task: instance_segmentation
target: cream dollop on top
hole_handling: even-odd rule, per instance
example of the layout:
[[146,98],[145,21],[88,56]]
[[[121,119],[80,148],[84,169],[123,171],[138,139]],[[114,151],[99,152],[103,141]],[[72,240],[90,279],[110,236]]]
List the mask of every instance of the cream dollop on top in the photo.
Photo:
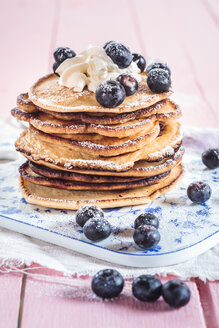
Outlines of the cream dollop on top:
[[78,92],[82,91],[86,85],[89,90],[95,92],[98,85],[104,81],[109,80],[115,80],[120,74],[127,73],[133,76],[139,83],[142,77],[141,72],[136,63],[132,61],[129,67],[124,69],[120,69],[117,64],[115,64],[107,54],[103,48],[99,46],[89,46],[86,50],[82,52],[78,55],[72,58],[67,59],[57,68],[56,72],[60,75],[59,80],[59,84],[73,89],[73,91]]

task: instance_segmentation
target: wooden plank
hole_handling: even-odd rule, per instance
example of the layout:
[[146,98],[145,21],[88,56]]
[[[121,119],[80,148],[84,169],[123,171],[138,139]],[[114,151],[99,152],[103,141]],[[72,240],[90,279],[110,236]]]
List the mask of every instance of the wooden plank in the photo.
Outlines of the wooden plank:
[[[95,299],[83,297],[75,297],[75,284],[67,285],[45,281],[41,281],[36,278],[27,276],[23,310],[23,315],[21,323],[21,327],[41,328],[52,327],[67,327],[80,326],[80,328],[91,327],[101,328],[104,327],[115,327],[124,328],[145,326],[150,327],[170,328],[171,327],[177,328],[194,327],[204,328],[205,324],[197,288],[195,282],[188,282],[192,295],[189,305],[177,310],[172,309],[161,299],[153,304],[145,304],[136,300],[130,295],[131,287],[131,281],[126,281],[126,286],[122,297],[113,301],[103,301]],[[79,279],[78,283],[83,281],[84,289],[90,289],[91,278],[85,277],[83,280]],[[48,274],[52,275],[52,271],[31,270],[32,273],[44,274]],[[57,272],[53,272],[54,279]],[[78,287],[77,292],[78,294],[78,289],[83,287]]]
[[[144,40],[147,51],[147,56],[154,58],[158,58],[168,63],[172,70],[172,78],[173,84],[177,98],[183,109],[183,116],[182,121],[184,124],[218,127],[218,118],[214,107],[212,111],[211,97],[217,93],[217,84],[213,83],[208,84],[205,82],[206,74],[202,78],[197,72],[197,64],[193,65],[194,55],[191,60],[191,52],[193,52],[193,48],[202,48],[203,54],[199,54],[194,49],[195,59],[199,55],[201,59],[196,59],[202,72],[208,70],[208,82],[212,78],[215,82],[213,58],[217,55],[210,56],[217,46],[210,41],[206,41],[207,47],[204,41],[207,37],[208,29],[206,29],[203,39],[201,39],[202,31],[206,26],[202,23],[202,29],[199,17],[199,8],[201,4],[195,6],[194,2],[184,1],[177,2],[175,1],[162,1],[152,2],[148,0],[141,0],[131,3],[135,8],[136,16],[136,20],[140,26],[140,30],[145,32]],[[209,32],[213,33],[211,39],[216,36],[216,30],[209,25]],[[199,36],[198,33],[198,28],[192,26],[196,24],[196,20],[199,27]],[[206,67],[206,53],[208,53],[208,64]],[[186,42],[186,38],[190,39],[190,43]],[[206,89],[208,94],[208,98],[206,101]],[[192,8],[190,13],[190,7],[194,7],[195,13]],[[204,67],[200,67],[201,62]]]
[[0,324],[0,328],[13,328],[17,327],[17,323],[19,315],[20,296],[21,292],[22,280],[22,273],[1,273],[0,276],[0,319],[1,317]]
[[201,303],[202,305],[205,317],[207,328],[218,328],[219,326],[219,317],[218,313],[219,297],[219,281],[215,282],[207,282],[205,283],[198,279],[197,280],[197,285],[199,290]]
[[19,93],[27,91],[36,79],[48,72],[48,57],[51,46],[52,35],[54,27],[54,21],[56,18],[56,13],[57,1],[51,0],[46,1],[42,0],[35,1],[19,0],[0,1],[0,23],[1,35],[1,68],[0,91],[1,100],[0,117],[6,117],[9,113],[10,109],[14,107],[16,103],[16,98]]

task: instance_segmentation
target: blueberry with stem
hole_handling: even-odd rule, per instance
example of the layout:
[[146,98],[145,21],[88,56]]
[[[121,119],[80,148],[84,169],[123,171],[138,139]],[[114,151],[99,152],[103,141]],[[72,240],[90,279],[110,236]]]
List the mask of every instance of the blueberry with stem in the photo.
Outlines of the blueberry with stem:
[[138,83],[136,79],[132,76],[128,74],[122,74],[117,77],[117,81],[119,81],[124,88],[126,93],[126,96],[130,96],[136,93],[138,89]]
[[201,181],[199,181],[197,182],[191,183],[187,189],[187,194],[190,200],[195,203],[200,204],[201,204],[207,201],[211,196],[211,188],[208,184]]
[[159,243],[160,239],[160,234],[158,230],[153,226],[149,225],[141,225],[135,229],[133,236],[134,242],[142,249],[148,249],[155,246]]

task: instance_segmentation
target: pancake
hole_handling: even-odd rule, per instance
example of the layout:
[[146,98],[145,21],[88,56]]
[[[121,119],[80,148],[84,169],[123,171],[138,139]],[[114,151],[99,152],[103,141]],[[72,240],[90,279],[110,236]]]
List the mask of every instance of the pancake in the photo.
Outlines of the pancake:
[[156,119],[166,122],[166,121],[175,119],[180,117],[181,112],[177,106],[173,102],[168,100],[164,102],[158,111],[156,115],[154,114],[148,117],[143,117],[134,119],[134,120],[116,124],[112,125],[108,125],[89,123],[83,123],[83,121],[75,119],[68,121],[58,118],[46,113],[40,112],[32,113],[27,113],[17,108],[12,109],[11,112],[12,116],[13,116],[20,120],[29,122],[33,126],[37,129],[46,133],[53,134],[64,134],[66,135],[82,133],[95,133],[106,136],[113,137],[124,137],[131,136],[138,133],[143,133],[150,123],[152,121]]
[[30,113],[34,113],[38,111],[38,110],[37,106],[33,104],[29,98],[28,93],[24,93],[20,94],[17,98],[17,106],[24,111]]
[[[170,78],[157,69],[151,79],[157,92],[152,92],[147,83],[146,73],[141,71],[136,63],[132,62],[126,69],[121,69],[125,64],[118,65],[120,56],[120,48],[114,55],[115,59],[111,60],[102,47],[88,47],[88,49],[77,56],[62,63],[60,67],[60,78],[55,74],[49,74],[41,78],[30,88],[29,92],[20,94],[17,99],[17,107],[11,110],[12,116],[28,123],[29,128],[21,133],[15,144],[16,149],[28,160],[19,169],[19,186],[26,201],[32,204],[55,208],[75,210],[86,204],[94,204],[104,208],[111,208],[122,206],[148,204],[155,199],[173,188],[183,175],[182,159],[184,152],[182,145],[183,136],[180,123],[176,120],[181,117],[181,108],[168,98],[173,94]],[[109,83],[101,90],[99,96],[105,97],[112,107],[108,108],[100,105],[96,98],[96,91],[101,82],[110,79],[121,81]],[[121,84],[125,87],[124,100],[119,106],[113,107],[119,99],[114,99],[116,93],[121,92]],[[132,95],[128,96],[128,90],[136,86],[138,90]],[[161,89],[159,83],[164,83],[167,92],[159,93]],[[62,52],[67,49],[59,49],[60,53],[64,59]],[[129,74],[133,76],[137,82],[130,78]],[[125,72],[126,77],[118,76]],[[115,84],[117,88],[111,86]]]
[[[97,175],[97,173],[99,177],[107,177],[110,173],[111,177],[115,177],[126,178],[124,177],[133,178],[135,177],[140,178],[148,177],[160,174],[170,170],[177,165],[181,163],[184,152],[183,146],[178,147],[175,152],[173,156],[171,156],[160,161],[152,162],[148,162],[143,160],[136,162],[132,168],[126,171],[120,172],[111,171],[91,170],[85,169],[87,170],[75,169],[69,170],[68,173],[78,173],[86,175]],[[53,166],[63,172],[63,167],[56,165]],[[41,164],[44,162],[40,160]]]
[[148,178],[142,179],[138,181],[121,182],[107,183],[93,183],[77,182],[67,181],[60,179],[51,178],[47,178],[40,176],[31,170],[30,165],[29,167],[28,161],[21,166],[19,170],[20,174],[23,179],[38,185],[52,187],[60,189],[69,190],[88,190],[92,191],[101,190],[121,190],[137,188],[151,185],[159,183],[165,179],[170,173],[170,171]]
[[134,166],[134,163],[141,160],[152,161],[159,161],[174,154],[174,150],[182,143],[182,135],[179,123],[174,124],[168,124],[162,134],[155,139],[149,146],[142,147],[140,150],[130,153],[107,158],[93,155],[88,153],[84,154],[80,151],[76,151],[65,147],[61,147],[55,143],[55,144],[44,141],[39,138],[39,134],[29,130],[23,132],[15,143],[16,149],[22,153],[29,159],[40,164],[40,160],[43,160],[43,164],[52,168],[57,168],[52,165],[58,165],[65,170],[77,169],[81,168],[86,169],[95,169],[99,170],[115,171],[119,172],[127,170]]
[[[154,121],[157,119],[155,115],[147,119],[137,120],[130,122],[112,126],[96,125],[92,124],[88,126],[84,127],[83,125],[72,125],[70,129],[66,128],[66,130],[62,129],[62,126],[57,129],[54,127],[51,129],[51,126],[45,129],[41,125],[36,124],[36,120],[33,125],[37,129],[46,133],[61,137],[79,141],[76,136],[80,134],[85,135],[100,135],[106,137],[102,140],[106,140],[109,138],[125,138],[134,139],[136,135],[145,135]],[[79,128],[80,127],[81,132],[78,132]],[[55,132],[50,132],[52,130]]]
[[[132,121],[136,119],[141,119],[149,117],[155,114],[165,114],[165,119],[175,119],[181,116],[181,108],[168,98],[162,100],[148,107],[142,108],[133,112],[123,113],[122,114],[110,113],[88,112],[90,113],[82,112],[75,112],[65,113],[61,112],[49,111],[43,108],[37,106],[29,100],[27,93],[18,95],[19,102],[17,101],[17,107],[12,110],[12,115],[16,117],[21,120],[26,120],[26,121],[30,118],[35,118],[39,112],[43,112],[55,118],[60,119],[64,121],[73,121],[71,120],[81,121],[81,123],[110,125],[119,124]],[[33,116],[23,115],[26,114],[34,114]],[[28,108],[28,104],[30,104],[31,108]],[[36,108],[34,111],[32,107]]]
[[181,111],[180,107],[171,100],[167,98],[152,105],[148,107],[144,107],[140,109],[133,112],[119,114],[113,113],[98,113],[94,112],[86,113],[61,113],[52,111],[48,111],[42,108],[40,110],[55,117],[59,119],[66,120],[79,120],[85,123],[94,124],[112,125],[117,124],[133,121],[133,120],[146,118],[156,114],[158,119],[172,120],[181,117]]
[[151,161],[161,160],[174,154],[174,150],[182,143],[182,133],[180,128],[180,124],[176,122],[167,124],[161,134],[149,144],[136,151],[112,157],[105,157],[91,154],[90,152],[84,153],[81,151],[71,149],[67,147],[62,143],[62,145],[40,138],[39,132],[35,130],[30,130],[24,131],[15,143],[16,149],[31,161],[41,164],[39,160],[44,160],[42,164],[55,169],[54,165],[62,166],[64,170],[79,169],[96,169],[119,172],[128,170],[134,166],[135,162],[142,160]]
[[49,111],[64,112],[79,112],[120,113],[124,113],[136,111],[136,110],[147,107],[169,97],[172,93],[172,91],[161,93],[153,93],[148,87],[146,80],[145,74],[143,73],[142,83],[140,81],[138,91],[134,95],[127,97],[121,105],[113,108],[104,108],[96,101],[95,93],[86,89],[81,92],[75,92],[70,88],[59,85],[58,80],[60,79],[53,73],[39,79],[32,87],[29,92],[29,99],[36,105]]
[[75,120],[70,121],[66,121],[56,118],[51,115],[42,112],[38,112],[35,114],[26,113],[18,108],[11,109],[11,115],[17,118],[17,119],[28,122],[38,130],[46,133],[53,134],[62,134],[67,136],[80,133],[85,134],[89,134],[93,133],[98,134],[109,137],[116,137],[118,138],[131,136],[138,133],[143,133],[148,127],[156,118],[155,114],[146,119],[141,119],[115,125],[110,125],[90,124]]
[[[36,173],[42,175],[46,177],[52,177],[71,181],[94,182],[96,183],[101,182],[109,182],[108,178],[109,179],[117,179],[119,180],[112,180],[112,182],[121,182],[130,181],[130,179],[140,179],[157,175],[169,171],[178,164],[181,163],[184,152],[184,148],[180,146],[173,155],[161,161],[155,162],[139,161],[134,164],[133,168],[126,171],[120,172],[111,171],[91,170],[72,169],[67,171],[62,166],[51,164],[49,168],[47,162],[40,160],[36,163],[29,161],[31,169]],[[79,175],[75,179],[75,174]],[[91,180],[93,176],[95,180]],[[125,181],[122,179],[127,179]],[[108,180],[101,180],[106,179]]]
[[43,132],[53,134],[68,134],[89,133],[87,134],[95,133],[106,136],[115,137],[121,137],[130,136],[137,133],[143,132],[152,121],[156,119],[156,116],[154,115],[146,119],[134,120],[131,122],[124,123],[110,126],[97,124],[87,124],[80,121],[74,120],[70,121],[66,121],[56,118],[51,115],[42,112],[38,112],[34,115],[23,111],[18,108],[15,108],[11,110],[12,117],[13,116],[20,120],[28,122],[37,129]]
[[41,165],[39,165],[30,161],[28,161],[29,166],[33,172],[34,172],[39,175],[49,178],[62,179],[60,180],[73,181],[91,183],[102,183],[127,182],[140,180],[144,178],[145,177],[122,177],[112,176],[106,175],[108,176],[94,175],[96,174],[91,175],[87,174],[88,173],[83,174],[72,172],[51,169],[45,166]]
[[131,140],[127,137],[123,138],[112,138],[99,135],[95,134],[82,134],[70,135],[71,139],[65,138],[58,136],[47,134],[43,132],[37,130],[30,125],[29,129],[31,134],[35,134],[37,138],[43,142],[46,142],[58,146],[62,148],[65,147],[71,150],[83,153],[85,154],[88,153],[95,156],[105,156],[105,157],[121,155],[122,154],[135,151],[149,144],[158,136],[160,132],[160,128],[159,123],[156,121],[151,123],[150,129],[145,131],[145,135],[138,134],[133,137],[135,138]]
[[[113,137],[122,137],[131,136],[134,134],[142,132],[143,133],[145,128],[147,128],[150,122],[155,119],[155,115],[158,120],[166,122],[169,120],[173,120],[181,116],[181,111],[177,105],[168,99],[161,102],[159,106],[156,104],[151,112],[151,116],[145,116],[147,111],[143,111],[137,115],[136,115],[135,119],[121,123],[111,125],[107,125],[92,123],[83,123],[83,114],[79,114],[77,120],[77,114],[73,114],[76,116],[71,121],[67,121],[60,118],[57,118],[52,115],[40,111],[33,113],[28,113],[24,111],[19,108],[15,108],[11,110],[11,114],[18,119],[24,121],[28,122],[37,129],[46,133],[55,134],[65,134],[90,133],[95,133],[106,136]],[[80,116],[82,116],[82,120],[80,120]],[[128,115],[125,119],[128,120]],[[124,117],[120,119],[123,121]],[[130,120],[132,118],[130,114]],[[96,117],[97,119],[101,117]],[[156,107],[156,111],[154,110]]]
[[81,190],[73,191],[60,189],[37,185],[20,177],[19,180],[20,189],[26,201],[32,204],[60,209],[65,209],[76,210],[86,204],[94,204],[99,206],[102,208],[112,208],[122,206],[148,204],[153,200],[172,189],[175,185],[183,176],[183,170],[181,164],[173,168],[169,176],[161,182],[155,185],[121,191],[79,191]]

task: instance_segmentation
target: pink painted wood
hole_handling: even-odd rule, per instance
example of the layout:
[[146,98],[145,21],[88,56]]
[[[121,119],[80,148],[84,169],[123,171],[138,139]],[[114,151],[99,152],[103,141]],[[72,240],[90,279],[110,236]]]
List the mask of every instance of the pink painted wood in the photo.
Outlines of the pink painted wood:
[[53,47],[53,33],[55,28],[54,24],[56,17],[57,6],[56,1],[51,0],[45,1],[41,0],[37,1],[15,0],[11,1],[0,1],[0,20],[1,42],[1,54],[1,74],[0,91],[1,103],[0,114],[2,118],[9,114],[9,110],[16,106],[16,98],[19,93],[28,91],[31,84],[42,75],[45,75],[48,71],[50,47]]
[[[219,127],[219,122],[216,97],[217,92],[215,78],[219,72],[219,67],[209,70],[209,62],[219,55],[219,47],[214,47],[213,39],[218,32],[214,26],[212,26],[210,19],[201,6],[193,0],[192,4],[188,1],[182,1],[176,5],[176,2],[171,0],[163,1],[159,1],[159,5],[152,5],[150,1],[140,0],[137,2],[131,2],[136,23],[139,27],[139,33],[141,37],[145,42],[145,50],[148,56],[154,58],[158,57],[167,62],[172,69],[172,78],[177,96],[183,109],[183,116],[182,121],[184,124],[210,126]],[[203,24],[203,20],[207,22],[212,35],[205,35],[209,32]],[[150,13],[145,17],[144,6],[150,8]],[[200,7],[198,14],[196,9]],[[212,49],[211,53],[208,49]],[[150,29],[153,25],[153,30]]]
[[219,2],[214,0],[201,0],[201,2],[206,11],[209,15],[217,28],[219,28]]
[[[130,294],[132,281],[126,281],[123,297],[113,301],[102,301],[98,299],[88,299],[81,297],[75,297],[75,286],[57,284],[52,282],[40,281],[36,278],[27,276],[26,281],[22,321],[21,327],[44,328],[50,326],[54,328],[78,325],[82,328],[87,327],[95,327],[99,328],[106,327],[118,327],[122,328],[131,327],[140,327],[143,323],[146,327],[150,322],[150,326],[164,328],[171,327],[170,323],[174,321],[174,328],[185,328],[185,319],[188,327],[205,327],[204,316],[200,302],[199,295],[195,282],[187,282],[191,290],[192,296],[189,306],[176,310],[172,309],[161,299],[154,304],[145,304],[134,299]],[[32,273],[39,274],[47,274],[55,277],[57,273],[43,269],[41,270],[31,270]],[[84,277],[84,289],[90,289],[91,277]]]
[[[22,282],[22,275],[21,273],[13,274],[2,273],[1,275],[0,273],[0,328],[15,328],[17,325],[19,314],[20,299]],[[4,270],[4,268],[0,268],[2,270]]]
[[[63,0],[61,6],[56,41],[56,45],[66,44],[74,48],[77,53],[85,49],[89,44],[96,45],[102,45],[108,40],[116,40],[127,43],[133,49],[140,52],[140,45],[139,41],[136,37],[135,23],[132,18],[132,14],[126,0],[116,1],[88,0],[77,1]],[[112,21],[109,20],[113,17]]]
[[[219,66],[213,68],[212,65],[218,57],[219,53],[219,48],[215,47],[215,38],[218,32],[218,29],[211,17],[204,7],[199,5],[200,4],[199,0],[190,2],[188,1],[180,2],[178,9],[182,13],[187,11],[186,20],[186,25],[182,15],[178,15],[176,23],[178,23],[180,36],[183,48],[183,53],[189,63],[191,71],[207,113],[213,115],[214,119],[219,123],[218,100],[217,93],[214,87],[217,83],[217,77],[219,73]],[[173,0],[170,0],[169,8],[173,8]],[[197,7],[199,8],[197,16]],[[194,16],[195,18],[195,25],[194,22]],[[175,19],[176,19],[176,15],[174,15]],[[203,26],[203,21],[204,23],[204,29]]]
[[197,285],[199,290],[201,302],[205,316],[207,327],[214,328],[218,328],[219,326],[218,306],[219,302],[219,282],[207,282],[206,284],[199,280],[197,280]]
[[[1,102],[0,117],[6,117],[9,111],[15,104],[17,94],[26,91],[36,79],[51,70],[53,49],[60,45],[67,45],[79,52],[89,44],[102,44],[108,40],[113,39],[127,43],[133,52],[140,52],[148,57],[159,58],[167,62],[172,70],[172,79],[178,100],[184,111],[182,123],[206,127],[219,127],[219,121],[217,100],[218,96],[218,86],[217,79],[219,71],[218,61],[219,53],[218,39],[219,33],[219,8],[218,1],[212,0],[177,1],[125,0],[116,1],[90,0],[50,0],[44,1],[10,0],[0,2],[0,23],[2,51],[0,53],[1,70],[0,89]],[[70,286],[66,286],[29,277],[24,278],[22,288],[24,295],[20,301],[21,284],[22,276],[13,274],[0,274],[0,327],[15,327],[18,316],[20,302],[20,321],[17,327],[72,327],[80,325],[80,327],[134,327],[142,326],[163,327],[199,327],[219,327],[219,316],[217,312],[219,301],[219,283],[201,283],[193,280],[188,283],[192,291],[192,298],[189,305],[179,310],[171,310],[161,301],[153,305],[142,304],[127,296],[113,302],[92,301],[74,297],[74,289]],[[31,272],[46,274],[53,279],[62,274],[46,269],[34,270],[32,264]],[[90,276],[82,280],[89,286]]]

